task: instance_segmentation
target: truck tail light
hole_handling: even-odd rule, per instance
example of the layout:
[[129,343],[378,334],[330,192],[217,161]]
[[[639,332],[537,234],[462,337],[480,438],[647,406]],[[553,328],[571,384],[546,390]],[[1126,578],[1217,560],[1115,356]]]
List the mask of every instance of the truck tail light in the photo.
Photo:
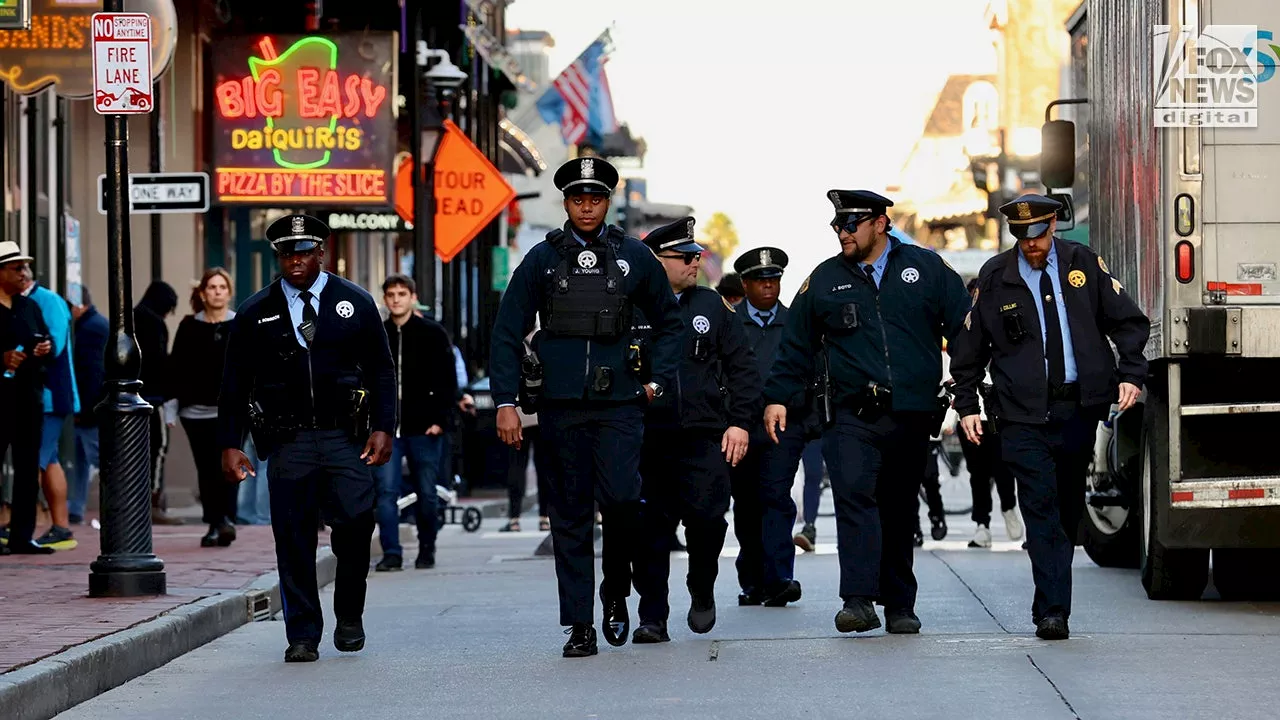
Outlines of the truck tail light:
[[1175,229],[1179,236],[1184,237],[1190,236],[1193,232],[1195,228],[1195,212],[1194,199],[1189,195],[1185,194],[1181,194],[1177,196],[1175,203]]
[[1175,248],[1175,261],[1176,279],[1181,283],[1186,284],[1191,282],[1194,277],[1194,248],[1190,242],[1186,241],[1180,241]]

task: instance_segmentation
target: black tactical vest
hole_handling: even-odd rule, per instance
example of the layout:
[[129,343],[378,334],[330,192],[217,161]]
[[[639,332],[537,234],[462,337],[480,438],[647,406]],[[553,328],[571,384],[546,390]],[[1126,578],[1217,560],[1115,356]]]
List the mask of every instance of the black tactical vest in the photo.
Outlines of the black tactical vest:
[[617,340],[630,330],[632,305],[625,292],[624,275],[617,261],[617,238],[606,234],[605,242],[591,247],[583,247],[567,233],[557,229],[549,237],[560,253],[561,260],[552,277],[550,291],[542,312],[542,327],[554,336]]

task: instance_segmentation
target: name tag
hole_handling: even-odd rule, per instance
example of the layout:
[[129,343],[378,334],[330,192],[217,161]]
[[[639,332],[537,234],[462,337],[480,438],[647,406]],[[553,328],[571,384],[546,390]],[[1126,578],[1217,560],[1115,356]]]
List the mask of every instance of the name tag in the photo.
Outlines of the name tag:
[[273,321],[280,320],[281,315],[277,314],[272,316],[264,318],[258,320],[258,324],[261,324]]
[[1000,312],[1007,312],[1018,308],[1018,303],[1012,303],[1004,305],[1000,308]]
[[835,286],[831,289],[831,292],[838,292],[846,290],[852,289],[853,285],[851,284],[843,284]]
[[597,267],[597,268],[571,268],[571,274],[576,275],[600,275],[604,273],[603,269]]

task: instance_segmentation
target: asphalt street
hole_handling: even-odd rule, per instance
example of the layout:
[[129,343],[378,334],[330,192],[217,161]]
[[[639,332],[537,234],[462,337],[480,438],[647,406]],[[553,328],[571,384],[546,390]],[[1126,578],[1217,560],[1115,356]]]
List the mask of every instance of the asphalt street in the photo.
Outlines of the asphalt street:
[[[966,549],[974,525],[965,517],[950,516],[951,534],[941,543],[929,541],[916,554],[922,634],[841,636],[832,623],[840,604],[830,494],[824,496],[817,551],[796,559],[804,599],[786,609],[738,608],[733,548],[725,548],[717,591],[719,622],[710,634],[696,637],[683,623],[689,600],[679,579],[688,565],[680,553],[673,560],[671,644],[601,649],[596,658],[563,660],[552,559],[533,556],[543,533],[500,533],[491,519],[475,534],[451,525],[442,532],[436,570],[371,574],[365,626],[369,641],[362,653],[339,655],[326,635],[319,663],[285,665],[282,622],[256,622],[61,715],[69,720],[129,717],[137,720],[368,717],[493,718],[1017,718],[1254,718],[1274,716],[1280,694],[1275,678],[1280,604],[1148,601],[1135,571],[1099,569],[1077,551],[1071,640],[1053,643],[1037,640],[1030,618],[1031,580],[1027,556],[996,520],[992,550]],[[523,527],[536,528],[536,517],[528,517]]]

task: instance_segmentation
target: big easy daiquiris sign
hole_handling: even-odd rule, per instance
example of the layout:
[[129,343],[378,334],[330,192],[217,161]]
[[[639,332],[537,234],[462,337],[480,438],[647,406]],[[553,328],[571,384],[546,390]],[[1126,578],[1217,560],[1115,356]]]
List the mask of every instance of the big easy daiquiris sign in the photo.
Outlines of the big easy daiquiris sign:
[[295,207],[312,205],[387,206],[392,202],[394,157],[397,145],[395,111],[397,53],[393,33],[353,33],[309,36],[259,35],[219,39],[214,63],[213,202],[220,204],[251,204]]

